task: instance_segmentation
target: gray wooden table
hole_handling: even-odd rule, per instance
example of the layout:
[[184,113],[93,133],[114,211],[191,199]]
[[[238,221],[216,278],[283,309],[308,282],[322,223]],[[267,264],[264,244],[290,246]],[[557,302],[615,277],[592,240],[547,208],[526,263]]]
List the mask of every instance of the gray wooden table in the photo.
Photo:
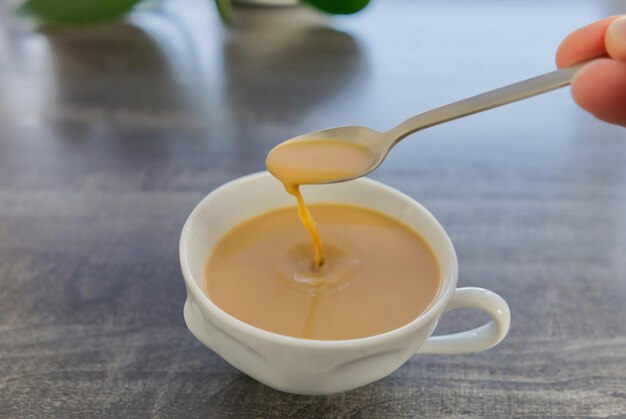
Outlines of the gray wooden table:
[[[13,19],[4,3],[0,31],[0,417],[67,418],[109,417],[234,417],[623,416],[626,409],[626,130],[598,122],[575,106],[566,89],[424,131],[402,142],[373,177],[404,191],[427,206],[449,231],[458,251],[461,269],[460,285],[488,287],[509,300],[513,319],[509,336],[500,346],[484,353],[461,356],[416,356],[389,377],[354,391],[326,397],[306,397],[279,393],[245,376],[195,340],[182,321],[185,293],[177,255],[178,235],[189,212],[206,193],[230,179],[264,169],[264,155],[276,143],[298,133],[334,125],[362,124],[383,130],[419,111],[553,69],[554,50],[563,36],[579,25],[626,10],[624,1],[376,1],[361,15],[330,20],[303,8],[238,8],[239,27],[230,31],[221,28],[210,1],[180,0],[149,7],[135,14],[129,22],[37,34]],[[462,330],[486,320],[477,312],[462,311],[446,315],[438,331]]]

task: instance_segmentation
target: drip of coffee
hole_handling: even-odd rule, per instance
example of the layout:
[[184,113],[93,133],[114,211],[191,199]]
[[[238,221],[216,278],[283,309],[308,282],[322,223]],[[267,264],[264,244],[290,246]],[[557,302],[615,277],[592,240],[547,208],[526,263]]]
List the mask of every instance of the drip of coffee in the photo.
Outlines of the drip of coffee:
[[351,143],[339,141],[319,140],[315,141],[296,142],[281,144],[273,149],[269,154],[266,161],[266,165],[269,171],[282,182],[287,192],[295,196],[298,204],[298,213],[301,221],[310,235],[313,247],[313,265],[317,270],[324,264],[324,248],[314,220],[306,206],[300,190],[300,185],[326,183],[359,175],[372,166],[375,158],[367,148]]

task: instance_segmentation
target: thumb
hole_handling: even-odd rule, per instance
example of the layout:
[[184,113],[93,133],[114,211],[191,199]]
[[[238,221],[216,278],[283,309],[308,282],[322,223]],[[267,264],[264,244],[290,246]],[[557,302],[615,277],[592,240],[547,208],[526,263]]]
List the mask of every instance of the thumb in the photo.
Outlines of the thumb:
[[622,16],[611,23],[608,28],[605,34],[605,46],[608,53],[612,58],[617,60],[626,61],[626,16]]

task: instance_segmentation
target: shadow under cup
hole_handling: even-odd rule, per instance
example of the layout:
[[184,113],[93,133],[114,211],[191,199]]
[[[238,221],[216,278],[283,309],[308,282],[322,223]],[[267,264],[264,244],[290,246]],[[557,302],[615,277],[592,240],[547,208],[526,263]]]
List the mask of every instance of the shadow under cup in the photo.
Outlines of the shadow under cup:
[[[231,229],[249,218],[271,210],[294,205],[293,198],[284,191],[282,184],[266,171],[237,179],[222,186],[205,197],[192,212],[183,228],[180,241],[180,260],[188,294],[184,309],[185,322],[198,339],[239,370],[269,386],[282,391],[301,394],[330,394],[362,386],[392,373],[422,347],[422,352],[437,353],[463,353],[484,350],[500,342],[508,330],[509,322],[508,306],[500,297],[489,291],[476,288],[456,289],[458,269],[455,251],[447,234],[434,217],[416,201],[398,191],[373,180],[363,178],[343,183],[304,187],[306,203],[337,203],[366,207],[386,214],[400,221],[421,235],[431,247],[439,263],[441,276],[438,293],[430,307],[411,323],[389,332],[365,338],[328,341],[302,339],[280,335],[257,328],[232,317],[212,303],[204,291],[204,270],[207,257],[218,240]],[[455,307],[470,307],[482,309],[492,316],[492,322],[471,331],[428,339],[444,311]]]

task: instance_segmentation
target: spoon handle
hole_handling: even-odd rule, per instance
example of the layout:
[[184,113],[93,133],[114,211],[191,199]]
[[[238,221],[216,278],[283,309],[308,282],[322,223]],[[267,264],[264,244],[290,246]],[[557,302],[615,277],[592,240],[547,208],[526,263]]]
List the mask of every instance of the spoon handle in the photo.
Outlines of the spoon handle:
[[396,137],[394,144],[411,134],[417,131],[452,120],[517,101],[556,89],[568,85],[574,75],[585,63],[581,63],[506,86],[439,107],[414,116],[389,131]]

